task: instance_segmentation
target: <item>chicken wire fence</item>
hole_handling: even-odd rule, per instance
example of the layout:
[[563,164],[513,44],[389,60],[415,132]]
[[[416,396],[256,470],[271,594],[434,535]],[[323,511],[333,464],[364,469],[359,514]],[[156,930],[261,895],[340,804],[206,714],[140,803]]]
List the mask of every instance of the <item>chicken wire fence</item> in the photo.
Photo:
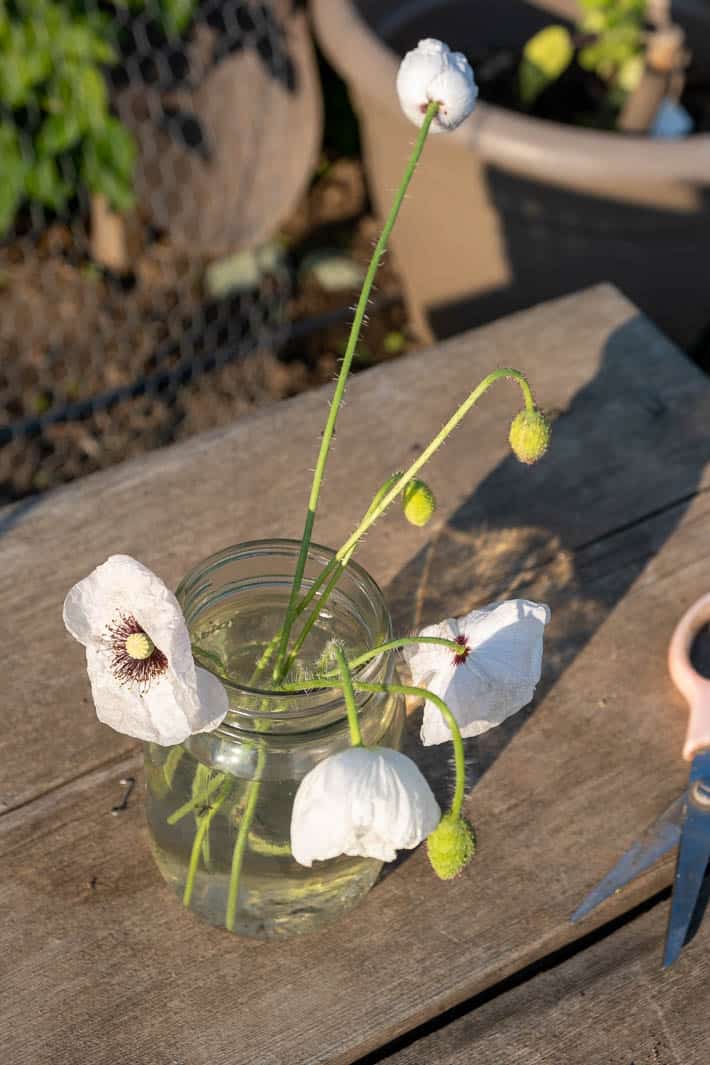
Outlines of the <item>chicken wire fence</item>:
[[279,390],[278,366],[269,349],[284,329],[289,273],[276,245],[263,245],[302,187],[314,147],[307,134],[310,47],[297,3],[239,0],[3,0],[0,11],[0,502],[12,501],[229,419]]

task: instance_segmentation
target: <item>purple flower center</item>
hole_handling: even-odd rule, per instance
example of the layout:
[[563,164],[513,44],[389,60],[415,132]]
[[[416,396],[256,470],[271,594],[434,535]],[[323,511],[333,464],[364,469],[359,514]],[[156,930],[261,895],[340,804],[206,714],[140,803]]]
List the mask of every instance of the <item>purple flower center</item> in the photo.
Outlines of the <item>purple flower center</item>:
[[458,666],[463,664],[466,660],[470,652],[470,648],[467,643],[465,635],[460,635],[456,637],[454,642],[458,644],[462,648],[460,652],[454,653],[454,664]]
[[147,636],[144,630],[132,615],[118,617],[108,628],[109,643],[112,654],[112,671],[115,678],[122,684],[134,682],[145,691],[153,679],[163,674],[168,669],[168,660],[165,654],[152,644],[152,651],[145,657],[136,657],[129,652],[130,638],[138,635]]

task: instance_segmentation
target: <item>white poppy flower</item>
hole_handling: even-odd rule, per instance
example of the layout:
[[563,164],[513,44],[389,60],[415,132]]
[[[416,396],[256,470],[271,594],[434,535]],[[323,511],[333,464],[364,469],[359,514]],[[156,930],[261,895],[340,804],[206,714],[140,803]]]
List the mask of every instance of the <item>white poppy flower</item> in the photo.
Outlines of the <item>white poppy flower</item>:
[[114,555],[70,589],[64,603],[63,617],[66,628],[86,649],[87,668],[98,719],[125,735],[167,746],[177,744],[196,732],[209,731],[221,723],[228,710],[227,692],[217,678],[194,664],[188,630],[176,598],[156,575],[130,556]]
[[419,41],[418,47],[406,54],[399,68],[396,85],[401,106],[406,116],[418,126],[422,125],[429,102],[438,101],[441,105],[429,128],[434,132],[451,131],[461,124],[474,108],[478,92],[471,67],[463,54],[452,52],[446,44],[433,38]]
[[291,823],[291,847],[294,858],[302,865],[310,867],[313,861],[330,859],[342,854],[392,861],[398,849],[413,849],[434,830],[441,817],[440,809],[426,780],[412,760],[391,748],[351,747],[325,759],[312,769],[302,780],[295,797]]
[[[423,629],[419,635],[442,637],[461,644],[461,652],[456,654],[444,646],[425,644],[404,647],[403,652],[410,668],[414,685],[427,688],[445,701],[456,718],[464,737],[478,736],[495,726],[530,702],[540,676],[544,628],[550,617],[549,608],[545,605],[519,599],[493,604],[480,610],[475,610],[461,619],[450,619]],[[440,712],[432,702],[426,702],[421,732],[422,742],[427,746],[451,740],[450,732]]]

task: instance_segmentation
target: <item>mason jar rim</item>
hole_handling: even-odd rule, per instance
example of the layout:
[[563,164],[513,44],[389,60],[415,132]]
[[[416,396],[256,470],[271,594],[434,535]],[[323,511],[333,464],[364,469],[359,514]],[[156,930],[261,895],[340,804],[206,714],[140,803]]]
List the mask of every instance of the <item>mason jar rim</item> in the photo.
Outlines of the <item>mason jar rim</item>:
[[[198,594],[205,579],[227,564],[261,556],[281,556],[295,560],[300,550],[300,541],[287,538],[270,538],[240,542],[215,552],[192,567],[178,585],[176,593],[182,607],[189,606],[190,595]],[[287,692],[289,698],[302,703],[308,700],[310,704],[279,711],[278,716],[271,710],[262,711],[246,707],[230,710],[228,717],[220,728],[238,728],[238,719],[252,722],[267,721],[273,724],[277,719],[287,725],[308,718],[330,718],[334,710],[343,708],[342,690],[335,687],[323,688],[305,688]],[[352,581],[365,597],[366,602],[374,608],[375,621],[383,638],[377,642],[385,642],[392,637],[391,622],[384,595],[374,578],[357,562],[349,561],[343,575]],[[286,694],[283,690],[254,687],[214,673],[227,690],[253,700],[268,699],[272,702]],[[383,666],[384,652],[354,670],[354,676],[359,680],[371,680],[380,675]],[[311,542],[306,560],[326,564],[336,555],[336,550]],[[362,710],[374,693],[360,691],[355,693]],[[191,620],[188,614],[186,621],[191,629]]]

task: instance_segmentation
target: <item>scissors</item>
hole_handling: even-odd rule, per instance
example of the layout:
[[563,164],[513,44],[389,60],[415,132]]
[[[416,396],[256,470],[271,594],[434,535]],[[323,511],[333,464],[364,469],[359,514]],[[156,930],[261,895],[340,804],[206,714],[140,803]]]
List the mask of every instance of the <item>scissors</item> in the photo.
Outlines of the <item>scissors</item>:
[[710,856],[710,680],[699,673],[691,663],[691,651],[695,637],[703,626],[710,621],[710,593],[690,607],[678,623],[670,642],[668,660],[672,681],[689,703],[690,715],[682,757],[691,764],[687,790],[670,806],[586,897],[569,920],[576,924],[602,902],[634,879],[675,846],[679,844],[670,916],[666,938],[663,967],[671,966],[683,948]]

